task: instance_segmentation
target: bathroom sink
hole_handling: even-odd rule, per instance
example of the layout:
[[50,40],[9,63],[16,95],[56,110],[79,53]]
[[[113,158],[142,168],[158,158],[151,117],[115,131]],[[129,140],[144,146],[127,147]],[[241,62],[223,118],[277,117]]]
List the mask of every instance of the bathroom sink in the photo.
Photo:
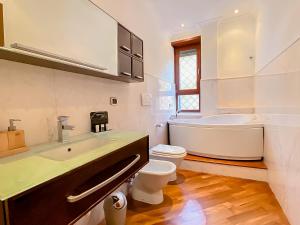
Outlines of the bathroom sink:
[[67,143],[62,145],[62,146],[45,151],[40,153],[39,155],[45,158],[46,158],[58,161],[63,161],[67,160],[94,149],[105,145],[111,141],[110,139],[106,138],[91,138],[89,139],[72,143]]

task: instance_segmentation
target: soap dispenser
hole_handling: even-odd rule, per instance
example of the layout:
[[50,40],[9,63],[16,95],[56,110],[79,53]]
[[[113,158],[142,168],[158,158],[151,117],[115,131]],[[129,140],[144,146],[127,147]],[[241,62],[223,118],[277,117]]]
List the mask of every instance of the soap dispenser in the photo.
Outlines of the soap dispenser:
[[16,131],[16,125],[15,127],[14,122],[18,122],[22,120],[16,119],[11,119],[9,120],[10,126],[8,127],[8,131]]
[[90,113],[91,127],[91,132],[97,133],[100,132],[104,132],[108,130],[107,126],[108,124],[108,112],[106,111],[101,111],[99,112],[92,112]]
[[8,140],[8,149],[11,150],[17,149],[21,148],[26,147],[25,144],[25,139],[24,130],[17,130],[16,125],[15,127],[14,122],[17,122],[22,120],[16,119],[10,119],[9,121],[10,125],[8,128],[8,134],[7,132]]

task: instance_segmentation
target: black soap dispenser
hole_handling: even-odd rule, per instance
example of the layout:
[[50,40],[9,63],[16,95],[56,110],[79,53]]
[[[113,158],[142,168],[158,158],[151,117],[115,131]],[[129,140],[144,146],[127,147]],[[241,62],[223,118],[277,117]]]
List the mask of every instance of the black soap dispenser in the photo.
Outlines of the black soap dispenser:
[[92,112],[90,113],[91,127],[91,132],[93,132],[95,133],[107,131],[108,117],[108,112],[106,111],[101,111],[99,112]]

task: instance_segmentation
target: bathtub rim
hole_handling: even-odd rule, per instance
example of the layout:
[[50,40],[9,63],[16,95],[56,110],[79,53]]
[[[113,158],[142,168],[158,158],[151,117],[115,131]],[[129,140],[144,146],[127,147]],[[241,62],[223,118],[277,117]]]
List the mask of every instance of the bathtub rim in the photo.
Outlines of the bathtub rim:
[[262,123],[254,123],[236,124],[204,124],[196,123],[192,121],[184,121],[168,120],[168,124],[170,125],[183,126],[193,127],[210,128],[226,128],[230,129],[255,128],[264,128],[264,124]]

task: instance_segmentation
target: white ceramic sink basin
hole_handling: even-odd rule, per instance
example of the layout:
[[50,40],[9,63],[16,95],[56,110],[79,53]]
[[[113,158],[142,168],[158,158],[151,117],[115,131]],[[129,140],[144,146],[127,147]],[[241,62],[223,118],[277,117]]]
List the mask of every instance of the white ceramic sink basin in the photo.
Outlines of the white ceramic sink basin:
[[89,139],[72,143],[67,143],[62,145],[62,146],[45,151],[40,153],[40,156],[50,159],[58,161],[62,161],[67,160],[94,149],[102,146],[106,144],[111,141],[112,140],[110,140],[106,138],[91,138]]

